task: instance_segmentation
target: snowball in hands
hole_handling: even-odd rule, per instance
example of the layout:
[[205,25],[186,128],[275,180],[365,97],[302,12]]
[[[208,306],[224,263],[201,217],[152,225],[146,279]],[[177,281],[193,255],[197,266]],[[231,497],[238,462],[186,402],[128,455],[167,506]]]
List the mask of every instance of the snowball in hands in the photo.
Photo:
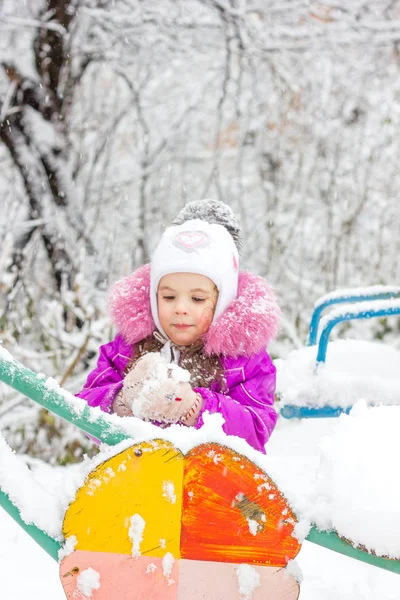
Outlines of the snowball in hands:
[[122,391],[124,404],[130,407],[133,415],[142,419],[155,420],[170,423],[176,423],[189,411],[195,400],[196,396],[189,383],[191,373],[175,364],[169,363],[158,353],[148,353],[138,360],[134,367],[125,378]]

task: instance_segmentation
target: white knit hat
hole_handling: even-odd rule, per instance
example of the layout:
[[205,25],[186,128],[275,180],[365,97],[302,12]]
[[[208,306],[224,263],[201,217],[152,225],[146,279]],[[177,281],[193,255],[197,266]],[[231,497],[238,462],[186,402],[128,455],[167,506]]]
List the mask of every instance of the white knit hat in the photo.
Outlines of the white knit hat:
[[176,226],[172,226],[166,229],[153,255],[151,262],[151,275],[150,296],[152,316],[158,330],[165,335],[159,321],[157,303],[157,290],[161,278],[168,274],[175,273],[193,273],[203,275],[212,280],[218,289],[219,294],[214,316],[214,320],[220,316],[237,296],[239,267],[239,259],[238,252],[232,237],[223,225],[211,224],[205,221],[195,219]]

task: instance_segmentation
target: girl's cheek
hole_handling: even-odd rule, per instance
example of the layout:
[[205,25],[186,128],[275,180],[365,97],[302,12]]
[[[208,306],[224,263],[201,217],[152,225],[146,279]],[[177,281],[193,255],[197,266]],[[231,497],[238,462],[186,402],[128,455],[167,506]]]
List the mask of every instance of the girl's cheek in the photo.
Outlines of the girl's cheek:
[[206,308],[203,312],[203,313],[200,320],[200,327],[203,332],[207,331],[211,324],[213,317],[214,312],[212,308]]

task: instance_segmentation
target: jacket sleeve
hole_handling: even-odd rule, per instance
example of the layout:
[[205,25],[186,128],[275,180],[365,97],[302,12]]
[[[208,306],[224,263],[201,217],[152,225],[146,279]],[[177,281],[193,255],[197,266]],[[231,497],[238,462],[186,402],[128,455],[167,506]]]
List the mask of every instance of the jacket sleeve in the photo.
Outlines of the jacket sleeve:
[[75,395],[87,401],[90,406],[95,407],[99,406],[104,412],[112,412],[112,403],[123,384],[124,372],[125,367],[131,359],[132,353],[132,347],[127,344],[119,334],[114,340],[101,346],[96,368],[89,373],[85,384],[82,390]]
[[276,369],[266,350],[250,358],[239,359],[234,369],[226,369],[227,380],[229,385],[229,371],[237,371],[237,376],[233,380],[233,384],[223,393],[216,392],[205,388],[199,388],[195,390],[203,396],[203,407],[195,427],[199,428],[203,423],[202,415],[206,411],[213,413],[219,412],[224,417],[225,421],[223,428],[226,434],[242,437],[254,448],[265,453],[265,445],[275,426],[277,419],[277,414],[274,408],[274,396],[276,384]]

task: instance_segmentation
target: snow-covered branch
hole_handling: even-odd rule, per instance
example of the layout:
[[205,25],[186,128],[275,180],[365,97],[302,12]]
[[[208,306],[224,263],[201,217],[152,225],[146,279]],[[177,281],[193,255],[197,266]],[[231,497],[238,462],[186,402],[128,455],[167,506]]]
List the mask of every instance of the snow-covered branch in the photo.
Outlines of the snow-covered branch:
[[61,24],[54,22],[48,22],[40,21],[32,19],[27,19],[2,15],[0,13],[0,22],[4,22],[9,26],[14,28],[29,27],[36,29],[45,29],[51,31],[55,31],[63,36],[67,33],[65,28]]

